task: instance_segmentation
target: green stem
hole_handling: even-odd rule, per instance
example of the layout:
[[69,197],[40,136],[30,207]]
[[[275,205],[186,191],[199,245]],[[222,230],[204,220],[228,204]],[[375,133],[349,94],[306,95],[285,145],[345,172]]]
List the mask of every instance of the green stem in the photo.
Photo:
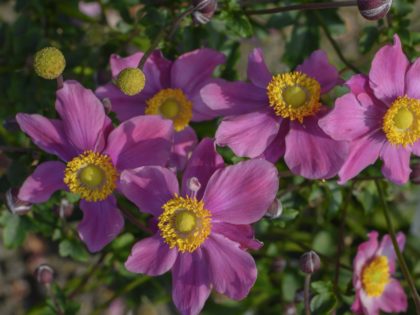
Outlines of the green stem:
[[375,179],[375,182],[382,205],[383,212],[385,217],[388,229],[397,258],[401,269],[404,276],[408,283],[413,299],[415,303],[417,315],[420,315],[420,298],[418,293],[416,289],[415,283],[411,275],[408,267],[398,245],[394,228],[391,219],[388,206],[385,197],[384,191],[380,181]]
[[305,315],[311,315],[310,306],[310,288],[311,278],[311,274],[307,274],[305,275],[304,290],[304,299],[305,311]]

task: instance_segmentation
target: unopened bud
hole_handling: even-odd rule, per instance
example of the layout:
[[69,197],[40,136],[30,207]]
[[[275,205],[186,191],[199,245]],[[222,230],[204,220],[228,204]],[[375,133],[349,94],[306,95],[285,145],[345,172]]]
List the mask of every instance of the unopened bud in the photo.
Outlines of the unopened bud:
[[46,264],[40,264],[36,269],[34,274],[37,280],[40,284],[47,285],[51,284],[54,280],[55,273],[51,266],[50,266]]
[[108,98],[104,98],[102,101],[104,108],[107,114],[109,114],[112,110],[112,104],[110,99]]
[[188,189],[193,192],[196,193],[200,190],[201,186],[200,182],[199,182],[198,178],[194,177],[192,177],[188,179],[187,184]]
[[320,269],[321,265],[320,259],[317,253],[313,251],[310,251],[303,254],[300,259],[299,264],[301,271],[308,274],[312,274]]
[[74,208],[73,204],[68,201],[68,200],[63,198],[62,200],[61,198],[60,204],[58,208],[58,211],[60,218],[65,218],[70,217],[73,213]]
[[116,84],[121,91],[125,94],[129,96],[133,96],[141,92],[144,88],[146,79],[144,73],[138,68],[126,68],[120,72],[116,80]]
[[37,75],[45,79],[55,79],[61,75],[64,70],[66,65],[66,61],[64,56],[60,50],[54,47],[46,47],[37,52],[34,59],[34,69]]
[[357,4],[358,4],[359,11],[362,16],[368,20],[377,20],[382,18],[386,16],[390,9],[392,4],[392,0],[358,0]]
[[31,208],[32,204],[28,202],[20,200],[17,196],[17,190],[13,189],[9,189],[6,193],[6,203],[9,210],[14,214],[21,215],[25,214],[31,210]]
[[420,185],[420,163],[416,163],[414,164],[413,164],[411,168],[412,168],[412,173],[411,171],[410,178],[411,182],[415,184]]
[[283,314],[286,315],[296,315],[298,314],[296,305],[293,303],[289,303],[285,305],[284,308]]
[[195,8],[195,10],[192,14],[193,19],[194,23],[199,24],[205,24],[209,22],[213,16],[217,9],[218,5],[218,4],[217,0],[192,0],[192,3]]
[[283,209],[281,201],[277,199],[275,199],[270,206],[265,215],[265,217],[269,218],[270,219],[275,219],[281,216]]

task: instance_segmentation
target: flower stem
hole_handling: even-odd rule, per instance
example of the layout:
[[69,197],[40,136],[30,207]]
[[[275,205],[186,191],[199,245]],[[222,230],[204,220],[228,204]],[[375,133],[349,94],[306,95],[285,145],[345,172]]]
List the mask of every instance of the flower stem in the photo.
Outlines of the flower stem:
[[168,34],[173,34],[183,19],[192,13],[196,10],[196,6],[192,6],[178,16],[173,22],[162,29],[157,35],[152,43],[148,49],[144,54],[139,62],[138,67],[139,69],[143,70],[143,68],[147,60],[155,49],[156,49],[159,44]]
[[357,0],[347,0],[345,1],[330,2],[314,3],[310,3],[298,4],[280,7],[273,8],[269,9],[255,10],[245,10],[245,13],[249,15],[256,15],[271,14],[290,11],[301,10],[299,11],[308,10],[333,9],[334,8],[344,7],[357,6]]
[[381,183],[379,180],[375,180],[375,182],[382,205],[383,212],[385,217],[388,229],[397,258],[401,269],[404,276],[407,281],[416,307],[416,311],[417,315],[420,315],[420,298],[415,286],[415,283],[411,275],[407,265],[403,256],[399,248],[394,229],[389,212],[389,209],[385,197],[384,191]]
[[125,207],[120,203],[118,203],[118,207],[126,218],[134,225],[138,227],[141,230],[148,234],[152,234],[152,231],[142,222],[132,214],[130,210]]
[[305,311],[305,315],[311,315],[310,306],[310,288],[311,278],[311,274],[307,274],[305,275],[304,292],[304,297]]

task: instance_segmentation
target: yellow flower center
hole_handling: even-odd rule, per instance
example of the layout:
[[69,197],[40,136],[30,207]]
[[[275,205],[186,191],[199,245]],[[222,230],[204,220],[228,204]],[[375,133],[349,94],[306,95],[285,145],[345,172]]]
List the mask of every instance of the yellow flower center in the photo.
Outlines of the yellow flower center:
[[398,97],[392,104],[385,114],[383,122],[383,129],[389,142],[395,145],[402,145],[404,146],[415,143],[420,137],[420,100],[407,97],[406,95],[402,97]]
[[386,256],[379,256],[374,259],[367,265],[363,268],[362,275],[362,282],[363,288],[366,293],[369,297],[377,297],[381,295],[389,281],[390,277],[389,265],[388,260]]
[[288,73],[280,74],[273,77],[267,87],[267,93],[270,105],[278,116],[292,120],[299,120],[302,124],[304,117],[316,114],[320,108],[320,101],[319,103],[321,87],[318,81],[301,72],[290,72]]
[[206,208],[205,210],[203,201],[199,201],[195,198],[187,197],[185,198],[175,195],[176,196],[162,206],[163,212],[159,217],[158,227],[161,235],[165,242],[172,248],[176,246],[180,252],[194,252],[207,238],[211,231],[211,214]]
[[156,94],[150,99],[146,100],[147,107],[145,113],[149,115],[154,115],[158,114],[165,118],[172,120],[176,131],[180,131],[184,129],[189,123],[192,118],[192,103],[186,96],[181,89],[163,89]]
[[102,154],[90,151],[85,151],[85,152],[69,161],[66,166],[64,179],[64,183],[68,186],[70,191],[79,195],[84,199],[88,201],[100,201],[105,199],[112,193],[116,186],[116,181],[118,177],[118,173],[112,163],[110,157]]

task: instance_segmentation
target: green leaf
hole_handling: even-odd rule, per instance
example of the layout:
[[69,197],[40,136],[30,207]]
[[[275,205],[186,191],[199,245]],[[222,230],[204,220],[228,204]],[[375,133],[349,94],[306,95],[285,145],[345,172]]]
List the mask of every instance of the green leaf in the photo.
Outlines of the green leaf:
[[322,315],[329,314],[336,307],[337,303],[337,299],[333,291],[333,286],[331,282],[317,281],[319,282],[314,282],[311,286],[313,290],[317,293],[311,300],[310,306],[313,313],[313,315]]
[[374,44],[378,42],[380,33],[379,32],[378,28],[375,26],[368,26],[363,29],[363,32],[359,42],[359,46],[361,53],[365,53],[369,52],[372,48]]
[[3,233],[4,245],[8,248],[16,248],[20,246],[24,242],[29,226],[26,218],[11,214],[7,213],[4,219],[4,228]]
[[64,257],[70,257],[78,261],[85,262],[88,260],[89,256],[83,244],[74,240],[63,240],[59,245],[59,254]]

